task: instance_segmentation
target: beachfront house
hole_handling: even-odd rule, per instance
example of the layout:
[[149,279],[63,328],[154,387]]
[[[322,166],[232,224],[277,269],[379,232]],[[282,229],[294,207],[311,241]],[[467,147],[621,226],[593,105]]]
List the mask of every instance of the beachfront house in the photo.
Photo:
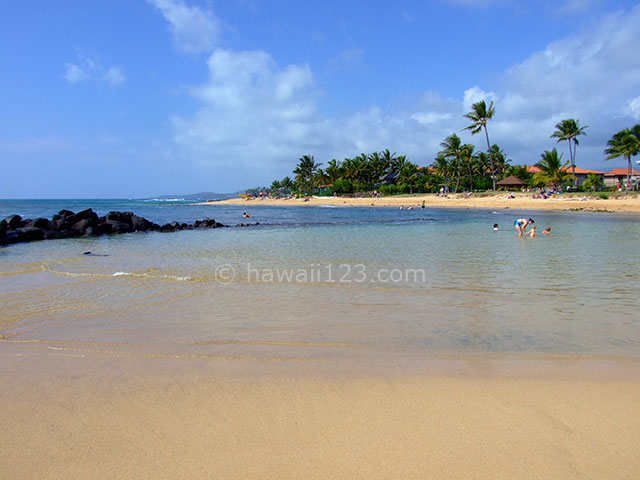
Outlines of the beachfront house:
[[[576,166],[575,171],[575,175],[577,178],[577,184],[580,185],[588,178],[588,174],[593,173],[605,178],[605,186],[606,184],[606,176],[605,172],[595,170],[585,169]],[[541,170],[535,166],[527,166],[528,171],[533,174],[537,173]],[[565,169],[572,173],[571,166]]]
[[[612,187],[616,187],[625,185],[626,183],[628,171],[627,168],[616,168],[604,174],[604,180],[605,186]],[[638,183],[640,180],[640,171],[632,168],[631,177],[631,184]]]

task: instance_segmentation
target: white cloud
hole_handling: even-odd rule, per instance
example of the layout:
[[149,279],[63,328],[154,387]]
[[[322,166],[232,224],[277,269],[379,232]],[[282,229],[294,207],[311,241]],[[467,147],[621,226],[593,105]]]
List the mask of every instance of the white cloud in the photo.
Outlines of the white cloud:
[[161,11],[164,17],[169,23],[177,47],[183,52],[190,53],[210,52],[216,44],[220,33],[220,22],[212,12],[203,10],[197,6],[189,6],[180,0],[146,0]]
[[109,86],[114,87],[121,85],[125,80],[121,67],[117,66],[112,66],[108,68],[104,67],[95,59],[85,55],[79,54],[75,63],[66,63],[64,77],[68,82],[73,84],[88,81],[101,81],[107,83]]
[[476,86],[467,89],[464,93],[463,105],[465,110],[469,111],[474,103],[484,100],[488,103],[492,101],[496,102],[496,95],[492,92],[486,92]]
[[109,67],[103,76],[103,79],[111,86],[116,86],[121,85],[124,81],[124,76],[120,67]]
[[601,0],[566,0],[558,2],[552,2],[549,8],[556,14],[574,14],[580,12],[587,11],[595,6],[601,2]]
[[69,83],[77,83],[86,80],[90,78],[89,74],[81,67],[75,64],[69,63],[65,64],[66,70],[64,77]]
[[330,58],[328,62],[329,70],[333,72],[342,71],[350,72],[362,65],[363,50],[359,48],[351,48],[340,52],[337,56]]
[[633,118],[637,120],[640,120],[640,96],[634,98],[629,104],[630,113]]
[[484,150],[484,139],[461,131],[468,123],[463,117],[474,102],[484,99],[495,102],[496,113],[488,128],[492,143],[498,143],[515,162],[531,164],[539,160],[540,152],[557,146],[563,152],[567,147],[550,138],[555,124],[564,118],[576,118],[589,127],[586,137],[582,138],[577,157],[578,164],[586,168],[604,168],[602,150],[610,136],[640,116],[640,56],[636,47],[640,42],[640,6],[628,12],[611,15],[579,33],[555,42],[508,70],[500,83],[487,88],[471,86],[454,99],[443,98],[434,92],[400,100],[390,108],[375,106],[341,117],[329,118],[322,115],[312,71],[308,65],[279,66],[267,52],[215,49],[208,59],[209,80],[190,91],[201,105],[193,115],[173,118],[176,142],[200,163],[226,170],[232,168],[247,172],[243,179],[249,184],[265,183],[290,173],[300,155],[313,154],[321,162],[389,148],[423,165],[433,161],[442,139],[454,132]]

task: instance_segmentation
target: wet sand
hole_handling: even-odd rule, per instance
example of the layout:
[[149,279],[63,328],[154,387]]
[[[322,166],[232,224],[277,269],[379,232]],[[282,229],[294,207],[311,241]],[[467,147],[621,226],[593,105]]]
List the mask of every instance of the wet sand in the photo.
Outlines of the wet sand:
[[589,195],[559,195],[546,199],[533,199],[530,194],[516,193],[514,198],[508,198],[506,193],[492,195],[473,195],[467,198],[462,194],[451,194],[446,197],[439,197],[434,194],[427,194],[405,195],[375,198],[321,197],[309,197],[308,202],[303,199],[244,199],[240,198],[208,203],[212,205],[221,204],[229,204],[246,205],[247,209],[255,205],[298,206],[317,206],[322,205],[345,206],[357,206],[420,207],[424,201],[427,208],[441,207],[462,208],[537,210],[567,210],[640,213],[640,196],[633,194],[603,199]]
[[0,422],[3,426],[0,478],[96,479],[153,478],[327,479],[344,478],[382,479],[399,478],[635,479],[640,468],[640,380],[637,361],[610,366],[569,359],[513,369],[513,363],[475,373],[454,362],[449,368],[402,374],[315,372],[305,369],[292,373],[287,365],[265,370],[264,365],[247,363],[240,370],[227,363],[190,364],[140,359],[132,364],[119,359],[25,358],[4,363],[0,375]]

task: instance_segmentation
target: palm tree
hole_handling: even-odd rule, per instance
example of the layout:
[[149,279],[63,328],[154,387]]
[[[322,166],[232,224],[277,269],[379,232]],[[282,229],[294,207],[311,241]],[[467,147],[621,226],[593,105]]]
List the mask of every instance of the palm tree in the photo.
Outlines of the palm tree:
[[487,122],[492,118],[495,113],[495,109],[492,100],[488,108],[484,100],[472,104],[472,111],[463,116],[473,122],[469,126],[464,128],[463,130],[470,130],[472,135],[474,135],[484,129],[487,144],[487,148],[489,153],[491,166],[491,171],[493,186],[493,190],[495,190],[496,186],[494,163],[491,154],[491,145],[489,139],[487,128]]
[[461,149],[461,162],[467,166],[468,172],[469,174],[470,190],[473,191],[473,164],[475,160],[476,156],[474,153],[475,146],[472,144],[464,144]]
[[583,182],[582,186],[586,189],[590,189],[594,191],[600,187],[602,187],[604,182],[603,178],[600,174],[594,173],[587,173],[587,179]]
[[450,182],[451,166],[444,154],[439,153],[434,161],[431,166],[435,169],[436,174],[440,176],[444,181],[444,185],[448,187]]
[[296,176],[296,180],[301,186],[305,193],[309,193],[309,187],[312,186],[312,178],[321,164],[322,163],[316,163],[314,157],[311,155],[305,155],[299,159],[299,162],[293,172]]
[[407,161],[404,164],[402,169],[398,178],[398,184],[408,184],[410,191],[409,193],[413,193],[413,188],[419,178],[419,174],[418,170],[417,165],[411,162]]
[[508,163],[512,160],[507,158],[504,152],[497,144],[492,144],[490,151],[490,156],[494,163],[494,167],[496,172],[496,177],[501,178],[505,177],[505,172],[508,167]]
[[541,183],[545,185],[552,184],[555,190],[561,189],[561,184],[575,177],[566,169],[569,164],[569,160],[562,164],[562,153],[559,157],[556,147],[551,151],[545,151],[541,156],[541,160],[535,165],[541,170],[533,176],[535,184]]
[[569,145],[569,151],[572,173],[575,178],[574,184],[577,188],[577,177],[575,177],[575,168],[576,166],[575,160],[576,150],[579,143],[577,136],[586,135],[584,131],[589,126],[584,126],[580,127],[579,121],[571,118],[560,121],[555,127],[556,129],[550,138],[558,138],[557,142],[568,141]]
[[526,165],[522,166],[518,165],[512,165],[514,166],[509,166],[505,172],[505,176],[514,176],[525,182],[530,185],[533,179],[533,174],[529,170]]
[[450,166],[456,171],[457,177],[455,192],[457,193],[460,181],[462,163],[461,158],[463,154],[463,147],[461,143],[461,139],[455,133],[445,138],[446,139],[439,145],[444,149],[440,153],[444,155],[449,161]]
[[380,156],[385,165],[385,170],[388,171],[392,171],[396,160],[396,153],[391,153],[389,149],[385,149],[384,151],[380,152]]
[[289,190],[293,189],[295,186],[294,182],[293,182],[289,176],[286,176],[280,183],[281,188]]
[[343,170],[341,166],[340,162],[335,159],[330,160],[325,171],[327,175],[330,183],[334,183],[339,180],[343,173]]
[[608,147],[604,152],[607,155],[606,160],[608,160],[622,156],[626,158],[628,163],[627,170],[627,188],[629,188],[632,171],[631,157],[640,153],[640,123],[631,128],[622,130],[615,134],[613,136],[607,143]]

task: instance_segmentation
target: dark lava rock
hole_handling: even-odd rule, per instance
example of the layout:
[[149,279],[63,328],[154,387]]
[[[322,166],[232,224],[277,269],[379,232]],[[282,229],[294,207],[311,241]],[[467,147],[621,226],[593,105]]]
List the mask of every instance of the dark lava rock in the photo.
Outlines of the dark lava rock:
[[51,219],[55,221],[59,220],[62,220],[71,216],[75,215],[75,213],[74,212],[69,210],[64,209],[60,211],[55,215]]
[[29,241],[44,240],[44,230],[39,228],[31,227],[24,227],[14,230],[18,233],[19,237],[18,237],[20,241],[29,242]]
[[24,226],[23,221],[21,216],[17,215],[11,215],[5,219],[7,224],[8,230],[12,230],[23,227]]
[[39,228],[45,230],[49,230],[50,228],[50,222],[48,219],[40,217],[30,221],[24,226]]
[[85,233],[88,228],[92,228],[97,227],[97,221],[90,218],[84,218],[74,223],[71,227],[71,232],[76,236],[80,236],[85,235]]
[[134,231],[146,231],[152,229],[153,224],[146,219],[137,215],[133,214],[131,218],[131,226]]
[[66,219],[70,225],[76,224],[82,220],[90,220],[97,224],[99,220],[98,215],[90,208],[85,210],[84,210],[73,215],[66,217]]
[[132,231],[132,228],[130,224],[125,222],[113,219],[109,219],[107,215],[107,224],[111,226],[112,233],[127,233]]

